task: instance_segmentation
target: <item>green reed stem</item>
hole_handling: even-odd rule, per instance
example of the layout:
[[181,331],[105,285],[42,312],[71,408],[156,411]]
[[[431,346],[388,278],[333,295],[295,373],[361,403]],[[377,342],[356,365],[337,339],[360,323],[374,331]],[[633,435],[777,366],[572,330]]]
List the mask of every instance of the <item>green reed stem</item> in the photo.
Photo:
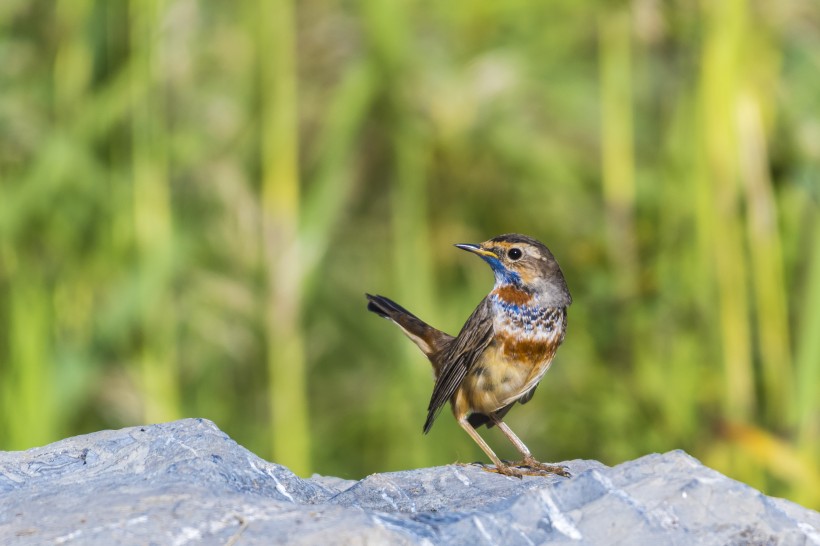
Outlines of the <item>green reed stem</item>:
[[734,104],[738,89],[738,53],[742,29],[740,25],[745,7],[743,0],[732,0],[727,2],[707,3],[703,9],[708,28],[703,51],[700,96],[701,137],[704,147],[704,182],[699,187],[703,191],[709,219],[704,241],[711,247],[710,258],[714,263],[716,278],[720,335],[723,352],[724,376],[723,380],[725,413],[730,419],[750,420],[755,403],[753,371],[747,290],[746,265],[740,211],[738,207],[738,177],[736,159],[737,143],[735,129]]
[[620,297],[626,301],[635,294],[638,259],[636,248],[634,219],[635,187],[632,72],[632,35],[631,14],[628,7],[616,10],[603,10],[599,23],[602,134],[601,138],[603,195],[607,213],[607,230],[611,259],[617,273]]
[[756,307],[757,335],[762,365],[762,383],[766,415],[772,425],[784,425],[789,410],[791,393],[794,379],[790,346],[786,291],[783,269],[783,256],[779,231],[776,205],[769,173],[769,164],[765,130],[763,124],[760,99],[750,92],[740,97],[737,109],[741,175],[745,184],[747,219],[750,261]]
[[299,238],[300,191],[298,164],[298,115],[294,4],[291,0],[268,1],[260,0],[257,4],[258,9],[257,44],[259,78],[263,233],[265,263],[267,271],[266,331],[267,335],[268,399],[271,420],[272,452],[274,460],[289,467],[298,474],[305,475],[311,472],[310,434],[303,332],[301,322],[303,267],[301,262],[302,250]]
[[164,3],[159,0],[149,0],[130,5],[129,18],[132,53],[136,66],[131,79],[132,101],[132,166],[134,234],[139,263],[140,285],[140,316],[143,337],[139,355],[139,372],[144,408],[144,419],[148,422],[168,421],[180,417],[180,398],[177,371],[176,336],[177,321],[173,295],[170,289],[173,264],[173,222],[169,182],[168,147],[168,127],[166,123],[162,65],[163,58],[161,24]]
[[820,413],[818,401],[820,397],[820,326],[820,215],[815,211],[812,255],[806,278],[806,283],[802,291],[805,296],[798,299],[801,305],[797,347],[795,360],[796,366],[796,394],[794,402],[798,427],[798,440],[800,447],[816,460],[820,453]]
[[26,449],[55,440],[55,396],[54,371],[51,364],[51,308],[48,290],[36,274],[30,271],[13,270],[11,290],[7,310],[11,327],[7,334],[9,344],[8,365],[3,374],[4,424],[4,446],[10,449]]

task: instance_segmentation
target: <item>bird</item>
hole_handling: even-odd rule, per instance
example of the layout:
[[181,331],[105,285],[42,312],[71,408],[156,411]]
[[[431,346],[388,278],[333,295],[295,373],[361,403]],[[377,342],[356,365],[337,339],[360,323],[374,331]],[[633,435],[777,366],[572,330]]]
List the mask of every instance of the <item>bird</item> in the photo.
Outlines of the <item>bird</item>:
[[[557,350],[564,340],[567,326],[567,310],[573,301],[563,274],[553,254],[543,243],[526,235],[511,233],[497,236],[479,244],[455,244],[458,248],[477,255],[490,265],[495,278],[493,289],[479,304],[455,337],[435,328],[385,296],[366,294],[368,310],[395,323],[403,332],[427,357],[432,365],[435,381],[422,432],[428,433],[444,405],[449,401],[455,418],[459,424],[493,462],[496,468],[484,467],[488,471],[510,476],[554,474],[569,477],[569,473],[564,466],[541,463],[503,420],[505,416],[516,403],[524,404],[532,398],[538,385],[550,367]],[[523,457],[520,463],[503,462],[476,430],[483,425],[499,429]]]

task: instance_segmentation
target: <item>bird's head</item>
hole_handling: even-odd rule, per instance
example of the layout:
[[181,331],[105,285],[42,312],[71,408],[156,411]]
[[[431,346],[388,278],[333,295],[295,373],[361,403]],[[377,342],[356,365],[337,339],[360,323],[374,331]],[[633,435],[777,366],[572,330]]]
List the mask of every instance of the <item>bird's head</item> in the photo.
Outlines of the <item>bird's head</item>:
[[511,285],[527,291],[538,297],[541,303],[549,306],[564,307],[571,304],[572,299],[559,265],[550,251],[544,244],[528,236],[517,234],[504,234],[479,244],[455,244],[458,248],[471,252],[479,256],[489,264],[495,275],[496,286]]

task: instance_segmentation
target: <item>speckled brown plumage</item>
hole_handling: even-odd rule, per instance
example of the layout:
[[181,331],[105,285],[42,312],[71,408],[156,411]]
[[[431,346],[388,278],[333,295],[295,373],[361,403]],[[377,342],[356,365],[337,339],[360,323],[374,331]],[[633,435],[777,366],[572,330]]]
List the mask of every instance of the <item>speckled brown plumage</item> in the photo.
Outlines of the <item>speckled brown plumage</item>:
[[[445,403],[449,401],[457,421],[495,463],[497,472],[514,475],[531,472],[565,473],[561,468],[540,463],[534,459],[526,447],[502,420],[514,404],[528,402],[548,368],[566,333],[567,309],[572,301],[562,273],[551,252],[537,240],[518,234],[507,234],[476,245],[455,245],[483,258],[492,267],[496,280],[494,288],[472,313],[457,336],[453,337],[428,325],[388,298],[368,295],[368,309],[396,323],[419,347],[432,363],[436,379],[423,431],[428,432]],[[502,463],[474,429],[482,425],[497,425],[522,454],[525,470]]]

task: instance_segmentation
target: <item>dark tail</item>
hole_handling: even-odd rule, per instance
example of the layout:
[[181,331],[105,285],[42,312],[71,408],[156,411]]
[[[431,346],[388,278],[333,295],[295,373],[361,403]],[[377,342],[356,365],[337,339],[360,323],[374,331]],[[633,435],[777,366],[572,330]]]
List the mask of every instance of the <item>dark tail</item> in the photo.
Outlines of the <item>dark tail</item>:
[[392,300],[382,296],[366,294],[368,301],[368,310],[390,320],[400,327],[405,334],[424,352],[426,356],[431,357],[441,351],[453,338],[447,334],[429,325]]

